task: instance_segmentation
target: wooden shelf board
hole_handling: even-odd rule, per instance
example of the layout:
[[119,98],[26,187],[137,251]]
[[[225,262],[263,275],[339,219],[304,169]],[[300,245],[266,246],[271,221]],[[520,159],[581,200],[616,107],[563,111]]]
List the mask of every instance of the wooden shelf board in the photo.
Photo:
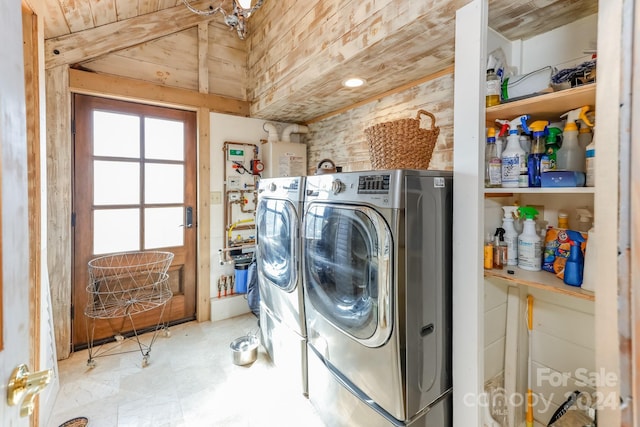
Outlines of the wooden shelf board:
[[593,194],[595,191],[595,187],[542,187],[538,188],[484,188],[485,195],[493,195],[494,197],[498,194],[506,196],[512,194],[520,194],[524,193],[529,194]]
[[596,84],[594,83],[560,91],[550,93],[493,106],[486,109],[486,122],[496,126],[495,119],[512,119],[517,116],[524,114],[529,114],[533,120],[545,119],[554,121],[559,120],[559,115],[571,110],[585,105],[594,106],[595,102]]
[[[508,266],[501,270],[484,270],[484,274],[485,278],[495,278],[503,280],[511,284],[528,286],[591,301],[595,301],[595,297],[594,293],[583,289],[579,287],[570,286],[565,284],[552,273],[545,271],[534,272],[521,269],[515,266]],[[515,274],[509,274],[507,270],[513,270]]]

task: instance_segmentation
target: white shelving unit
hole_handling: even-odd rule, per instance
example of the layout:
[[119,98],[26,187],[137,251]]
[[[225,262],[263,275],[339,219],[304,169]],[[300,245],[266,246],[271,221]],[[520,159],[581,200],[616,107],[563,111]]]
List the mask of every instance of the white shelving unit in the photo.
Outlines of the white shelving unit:
[[[596,369],[619,373],[618,335],[611,332],[617,331],[616,288],[608,284],[617,278],[616,262],[608,263],[616,253],[618,196],[616,179],[619,174],[617,153],[620,115],[614,104],[621,101],[615,94],[620,93],[619,83],[612,77],[620,74],[620,36],[622,32],[622,0],[600,1],[598,16],[598,47],[609,47],[606,64],[598,63],[598,76],[608,76],[605,82],[540,96],[484,109],[484,81],[487,50],[488,16],[488,0],[475,0],[458,10],[456,17],[456,30],[454,124],[454,215],[453,333],[454,427],[481,425],[483,408],[477,401],[484,391],[485,375],[485,279],[542,292],[566,301],[583,301],[575,304],[583,308],[585,303],[595,315],[595,350],[592,356]],[[608,254],[598,261],[596,272],[597,289],[595,293],[568,286],[549,272],[529,272],[513,267],[514,275],[506,270],[483,270],[482,249],[485,232],[485,201],[494,198],[516,197],[532,204],[544,203],[546,198],[562,197],[573,207],[582,206],[586,196],[595,211],[597,238],[591,244],[597,245],[599,256],[604,249]],[[599,147],[596,175],[596,188],[484,188],[484,164],[485,126],[498,118],[513,118],[520,114],[530,114],[533,119],[548,119],[583,105],[595,106],[598,113],[598,135],[606,135],[607,153],[602,155]],[[619,408],[604,408],[598,414],[598,421],[604,425],[621,425]],[[598,393],[620,393],[620,384],[602,387],[598,385]]]

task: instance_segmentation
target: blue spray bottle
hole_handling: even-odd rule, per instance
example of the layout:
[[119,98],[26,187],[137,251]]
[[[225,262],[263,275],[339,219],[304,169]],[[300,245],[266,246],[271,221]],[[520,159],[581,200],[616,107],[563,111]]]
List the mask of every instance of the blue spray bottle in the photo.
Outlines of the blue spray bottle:
[[567,234],[570,240],[571,247],[569,256],[566,262],[564,272],[564,283],[573,286],[581,286],[583,279],[584,257],[581,245],[585,240],[579,232],[571,230],[566,230]]

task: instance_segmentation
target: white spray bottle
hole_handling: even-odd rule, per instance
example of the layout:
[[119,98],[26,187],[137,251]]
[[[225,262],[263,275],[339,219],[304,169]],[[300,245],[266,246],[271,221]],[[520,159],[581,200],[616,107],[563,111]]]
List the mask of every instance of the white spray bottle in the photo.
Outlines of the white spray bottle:
[[518,238],[518,267],[530,271],[540,271],[542,264],[542,249],[541,238],[536,232],[535,216],[539,213],[536,209],[529,206],[518,208],[520,215],[526,217],[523,227],[523,231]]
[[[519,135],[518,126],[520,125],[525,133],[530,133],[526,123],[530,115],[522,115],[509,122],[509,136],[507,139],[507,145],[502,154],[502,187],[519,187],[520,174],[527,175],[527,163],[526,154],[520,145],[519,140]],[[528,187],[528,175],[527,178],[527,185]]]
[[504,241],[507,245],[507,265],[518,265],[518,233],[514,226],[514,215],[518,210],[518,206],[503,206],[502,208],[504,212],[502,227],[505,231],[504,236]]
[[561,170],[567,170],[572,171],[585,172],[585,165],[586,161],[585,154],[585,149],[581,148],[579,144],[578,133],[577,120],[581,120],[589,126],[593,126],[585,113],[589,110],[589,106],[584,106],[564,113],[561,117],[567,117],[563,133],[563,141],[562,146],[557,153],[557,168]]

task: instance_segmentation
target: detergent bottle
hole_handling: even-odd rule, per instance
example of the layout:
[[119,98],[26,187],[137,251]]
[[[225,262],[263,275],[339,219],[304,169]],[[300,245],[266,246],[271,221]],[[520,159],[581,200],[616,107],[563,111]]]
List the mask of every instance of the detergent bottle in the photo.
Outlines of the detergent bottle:
[[500,125],[500,130],[496,138],[496,145],[498,157],[502,158],[502,153],[506,145],[506,137],[508,133],[509,129],[509,121],[507,120],[496,119],[495,122]]
[[570,252],[565,265],[564,274],[564,278],[563,280],[565,284],[573,286],[581,286],[583,280],[584,258],[584,253],[583,255],[581,244],[585,241],[580,232],[570,230],[566,230],[571,245]]
[[495,133],[495,128],[490,127],[487,132],[487,142],[485,148],[485,187],[501,187],[501,160],[497,153]]
[[547,121],[535,121],[529,126],[533,133],[533,137],[531,145],[531,152],[528,157],[528,187],[541,187],[541,164],[542,158],[545,153],[546,138],[545,135],[546,128],[550,122]]
[[542,238],[536,233],[535,216],[539,213],[536,209],[529,206],[518,208],[520,215],[526,217],[523,227],[523,231],[518,237],[518,267],[530,271],[540,271],[542,266]]
[[518,210],[518,206],[503,206],[502,208],[504,212],[502,227],[505,230],[503,234],[504,240],[507,246],[507,265],[517,265],[518,261],[518,234],[514,226],[514,216]]
[[526,122],[530,117],[527,115],[522,115],[509,122],[509,136],[507,139],[507,145],[502,154],[502,187],[518,187],[521,171],[526,171],[526,159],[524,150],[520,147],[518,126],[520,125],[525,132],[529,132]]
[[551,170],[557,169],[557,153],[559,149],[558,137],[562,134],[562,130],[555,127],[551,127],[547,129],[546,148],[545,153],[541,159],[541,173]]
[[565,170],[581,172],[585,173],[585,165],[586,161],[585,154],[585,150],[580,147],[578,137],[578,128],[576,122],[579,119],[583,120],[588,126],[593,126],[585,114],[589,110],[589,106],[585,106],[570,111],[560,116],[567,118],[563,133],[563,142],[561,147],[557,154],[557,168],[561,170]]

